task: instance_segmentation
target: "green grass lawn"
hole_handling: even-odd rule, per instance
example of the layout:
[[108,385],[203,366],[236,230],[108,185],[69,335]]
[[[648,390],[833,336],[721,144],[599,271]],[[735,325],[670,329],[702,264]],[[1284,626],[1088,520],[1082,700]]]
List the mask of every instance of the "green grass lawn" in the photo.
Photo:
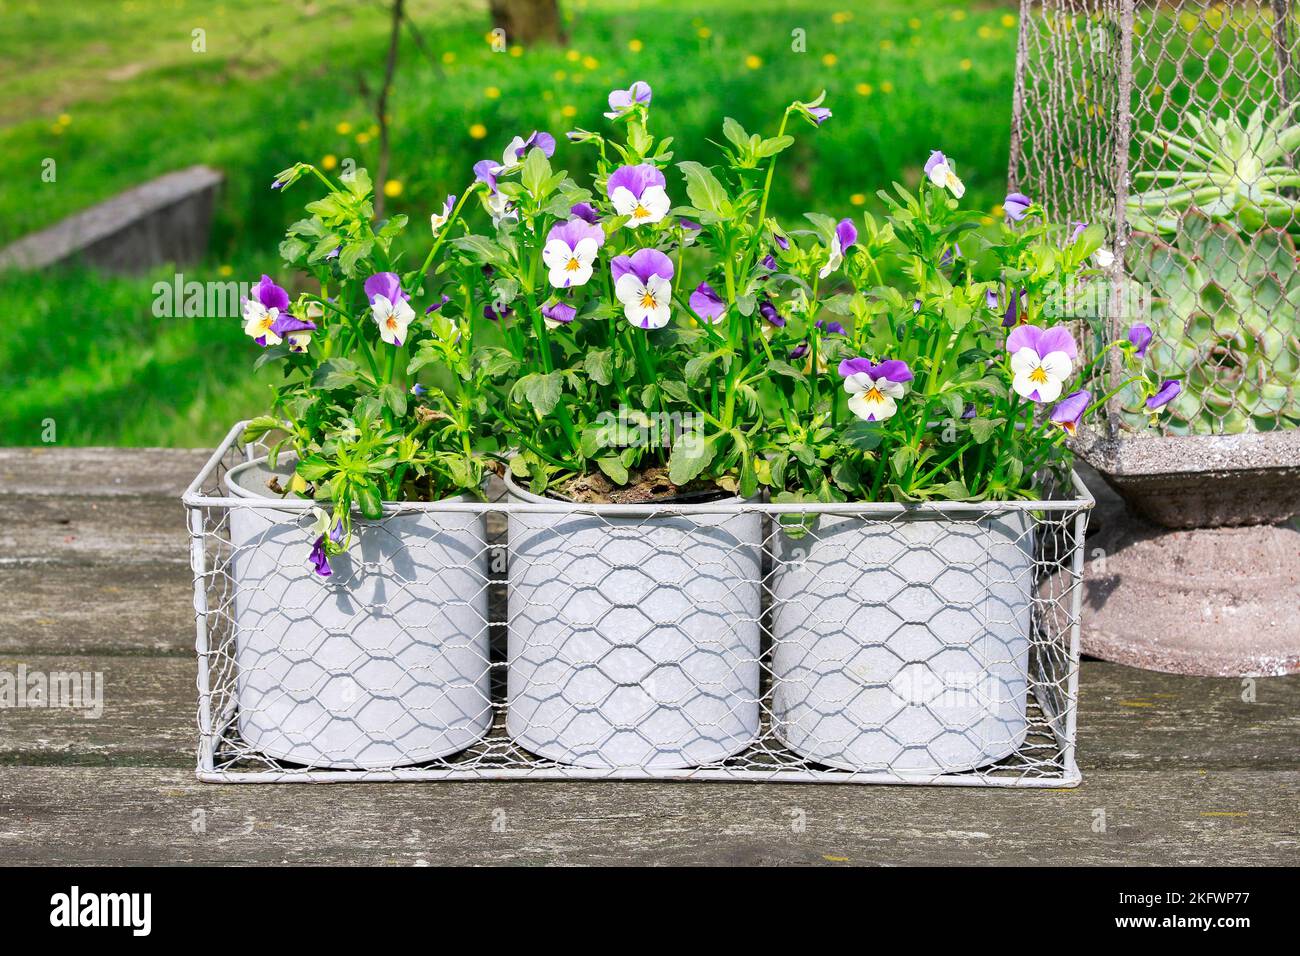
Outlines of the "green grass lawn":
[[[447,192],[461,192],[476,159],[498,155],[511,135],[545,128],[562,140],[555,160],[583,176],[585,156],[563,142],[562,132],[577,125],[600,130],[606,92],[640,78],[653,85],[655,131],[676,136],[678,158],[710,159],[723,115],[732,115],[749,129],[772,131],[786,102],[825,90],[835,117],[820,130],[798,128],[799,145],[783,157],[775,211],[788,220],[811,208],[839,217],[875,206],[874,191],[895,179],[914,184],[931,148],[953,156],[969,188],[967,202],[992,213],[1004,194],[1015,45],[1014,7],[924,0],[861,2],[753,0],[562,0],[572,34],[569,47],[492,52],[485,39],[489,21],[479,5],[447,0],[416,0],[411,5],[424,47],[405,35],[392,103],[394,212],[408,212],[418,224]],[[106,2],[0,0],[0,61],[17,67],[0,76],[0,146],[9,174],[0,181],[0,244],[154,175],[202,161],[226,172],[209,261],[184,273],[194,280],[256,279],[261,272],[278,272],[278,240],[308,197],[302,187],[283,197],[267,189],[273,174],[296,160],[352,159],[373,169],[377,147],[372,110],[362,92],[379,80],[388,26],[383,4],[351,0]],[[153,285],[176,272],[168,266],[140,279],[107,278],[79,268],[0,278],[0,394],[0,444],[37,444],[49,419],[61,444],[197,445],[214,443],[234,419],[263,410],[266,379],[250,372],[257,349],[242,335],[239,319],[157,319],[152,316]],[[55,183],[40,180],[45,159],[58,164]],[[204,30],[206,52],[191,51],[195,29]]]

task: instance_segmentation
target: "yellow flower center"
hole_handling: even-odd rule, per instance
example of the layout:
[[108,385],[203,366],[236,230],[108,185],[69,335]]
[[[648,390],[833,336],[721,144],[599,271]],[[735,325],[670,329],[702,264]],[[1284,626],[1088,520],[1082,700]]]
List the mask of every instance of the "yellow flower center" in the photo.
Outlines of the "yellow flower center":
[[398,326],[395,316],[391,315],[387,318],[386,323],[387,327],[391,330],[396,330]]
[[566,270],[572,272],[579,271],[581,267],[581,263],[573,256],[566,265]]
[[884,395],[877,386],[874,385],[868,389],[864,396],[865,401],[876,403],[884,403]]
[[650,212],[642,205],[639,202],[632,214],[634,218],[644,218],[649,216]]
[[641,300],[641,304],[644,308],[653,309],[657,307],[656,301],[652,293],[648,291],[643,293]]
[[274,319],[268,314],[261,320],[260,327],[261,331],[269,331],[274,323]]
[[1044,369],[1040,366],[1031,371],[1028,377],[1031,382],[1041,385],[1048,382],[1048,376]]

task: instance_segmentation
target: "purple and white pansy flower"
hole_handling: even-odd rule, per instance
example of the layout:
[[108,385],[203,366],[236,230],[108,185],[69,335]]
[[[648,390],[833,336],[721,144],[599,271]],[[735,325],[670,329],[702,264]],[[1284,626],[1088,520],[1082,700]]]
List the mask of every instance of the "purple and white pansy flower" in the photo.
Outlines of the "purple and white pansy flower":
[[457,200],[457,195],[448,195],[444,202],[443,208],[441,213],[436,212],[430,215],[431,230],[436,235],[447,223],[455,207]]
[[935,186],[948,189],[955,197],[960,199],[964,195],[965,187],[963,183],[955,173],[954,165],[941,151],[935,150],[931,154],[924,167],[925,174]]
[[316,324],[289,314],[289,298],[287,292],[264,274],[257,285],[252,288],[252,297],[243,300],[244,331],[260,345],[279,345],[288,334],[298,332],[309,332],[316,329]]
[[1007,337],[1006,347],[1011,356],[1010,364],[1013,375],[1012,388],[1021,396],[1037,403],[1053,402],[1059,397],[1065,383],[1073,373],[1073,364],[1077,356],[1077,348],[1066,326],[1058,326],[1046,329],[1032,325],[1019,325]]
[[906,384],[913,379],[913,374],[903,360],[886,360],[876,365],[866,358],[851,358],[841,362],[838,368],[839,373],[844,379],[844,390],[849,393],[848,408],[859,418],[869,422],[886,420],[897,412],[897,402],[906,394]]
[[332,569],[329,563],[326,539],[327,532],[329,541],[339,547],[343,542],[343,526],[341,521],[335,522],[331,529],[329,513],[318,507],[314,507],[311,512],[314,519],[308,534],[315,539],[309,554],[309,560],[316,574],[321,577],[328,577],[332,575]]
[[1072,393],[1055,406],[1049,416],[1049,420],[1058,425],[1068,434],[1074,436],[1091,402],[1091,393],[1085,388]]
[[1127,334],[1127,341],[1134,346],[1136,357],[1145,358],[1148,349],[1153,339],[1152,329],[1144,323],[1135,323],[1129,330]]
[[598,251],[605,238],[604,229],[575,216],[561,224],[555,225],[550,231],[542,251],[542,258],[549,271],[548,280],[553,287],[562,289],[584,285],[590,280]]
[[711,324],[716,324],[723,320],[726,310],[726,304],[713,288],[706,282],[701,282],[691,294],[688,301],[690,308],[700,319]]
[[614,257],[611,264],[615,296],[623,304],[625,317],[633,325],[643,329],[660,329],[668,323],[671,310],[671,280],[674,274],[674,266],[669,257],[659,250],[646,248],[627,256]]
[[618,215],[628,217],[626,227],[633,228],[643,224],[660,222],[672,207],[666,192],[666,180],[662,172],[655,166],[643,163],[631,166],[621,166],[610,175],[607,185],[607,194]]
[[848,219],[843,219],[837,225],[834,233],[831,238],[828,260],[819,272],[819,278],[825,278],[841,265],[844,256],[847,252],[857,241],[858,233],[852,221]]
[[648,83],[637,80],[627,90],[613,90],[608,97],[609,111],[604,114],[608,119],[616,119],[626,114],[638,105],[649,105],[652,97],[652,90]]
[[1153,412],[1161,408],[1178,397],[1182,390],[1181,383],[1177,380],[1164,380],[1158,390],[1150,397],[1146,399],[1145,405],[1148,410]]
[[1033,202],[1028,196],[1019,192],[1012,192],[1005,197],[1003,206],[1006,216],[1014,222],[1019,222],[1025,219]]
[[540,310],[547,328],[554,329],[572,322],[576,316],[577,311],[575,307],[563,301],[557,301],[544,305]]
[[399,277],[390,271],[373,275],[364,282],[364,289],[370,301],[373,317],[379,328],[380,336],[385,343],[400,347],[406,339],[407,328],[416,316],[409,302],[409,295],[401,289]]
[[553,136],[546,132],[534,131],[527,137],[515,136],[506,147],[498,173],[510,171],[516,168],[520,165],[530,149],[539,148],[547,158],[553,157],[556,146],[556,142]]

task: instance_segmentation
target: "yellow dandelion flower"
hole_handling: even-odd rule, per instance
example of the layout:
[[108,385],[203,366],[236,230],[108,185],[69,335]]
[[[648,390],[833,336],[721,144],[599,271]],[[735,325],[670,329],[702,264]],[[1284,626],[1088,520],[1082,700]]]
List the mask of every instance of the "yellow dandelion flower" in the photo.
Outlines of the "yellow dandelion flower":
[[567,60],[571,62],[576,62],[580,61],[582,56],[579,51],[570,49],[572,50],[567,51],[565,55]]
[[992,207],[991,214],[992,216],[1000,218],[1005,215],[1005,210],[1003,204],[997,204]]
[[833,67],[837,64],[838,60],[837,56],[833,53],[827,53],[822,58],[821,62],[827,67]]
[[58,116],[57,120],[60,125],[67,126],[71,124],[72,118],[69,114],[63,113]]
[[987,25],[981,25],[976,32],[978,36],[983,39],[989,39],[993,37],[995,32],[994,32],[993,28]]
[[852,205],[859,206],[865,204],[866,200],[865,194],[860,193],[856,193],[851,195],[849,200]]
[[576,116],[577,110],[575,106],[571,104],[565,104],[561,109],[561,113],[564,117],[569,118]]
[[628,42],[628,49],[634,53],[640,53],[644,48],[644,43],[640,39],[634,38]]
[[951,14],[952,19],[959,22],[965,20],[967,16],[967,12],[961,9],[956,9]]
[[484,96],[490,99],[498,99],[501,95],[501,90],[495,86],[490,86],[484,89]]
[[589,55],[582,58],[582,64],[585,69],[590,70],[596,70],[599,66],[599,61],[594,57]]
[[1001,25],[1006,28],[1011,28],[1016,26],[1017,22],[1016,16],[1008,13],[1009,14],[1003,14],[1000,20]]
[[336,132],[341,135],[346,135],[350,133],[352,129],[351,124],[345,121],[343,122],[339,122],[336,127]]
[[321,158],[320,164],[321,168],[327,171],[332,170],[337,167],[338,163],[337,158],[334,154],[328,154]]
[[563,82],[569,76],[565,70],[556,70],[553,74],[553,80],[556,82]]
[[832,22],[838,24],[842,24],[850,22],[853,18],[852,12],[848,11],[837,11],[832,14]]
[[922,22],[918,17],[911,17],[908,22],[909,27],[913,30],[917,30],[921,28]]
[[370,133],[364,131],[356,134],[355,141],[360,145],[365,145],[370,141],[372,137]]
[[960,70],[967,71],[972,69],[973,65],[973,61],[969,58],[963,58],[959,63]]
[[885,50],[890,50],[894,48],[894,42],[890,39],[882,39],[879,43],[880,49]]
[[702,26],[697,29],[697,36],[701,39],[707,39],[711,37],[712,33],[711,29],[707,27]]
[[514,45],[509,48],[509,55],[512,57],[517,58],[521,57],[524,51],[522,46]]
[[986,225],[990,225],[994,223],[995,219],[991,216],[987,215],[982,215],[981,220],[982,224]]
[[403,183],[399,180],[391,179],[385,182],[383,189],[385,195],[389,197],[396,197],[401,195],[403,190]]
[[441,59],[444,64],[453,64],[456,60],[456,54],[452,51],[447,51],[442,54]]
[[860,82],[855,85],[855,91],[862,96],[870,96],[873,91],[872,85],[864,82]]
[[482,123],[474,123],[468,130],[469,134],[472,138],[477,140],[485,138],[487,134],[487,129]]
[[761,58],[754,54],[750,54],[745,57],[744,64],[746,67],[752,70],[756,70],[760,68],[763,62]]
[[881,93],[889,94],[894,91],[894,85],[889,81],[883,81],[880,85]]
[[218,267],[219,275],[225,277],[233,274],[233,267],[228,264],[224,264]]

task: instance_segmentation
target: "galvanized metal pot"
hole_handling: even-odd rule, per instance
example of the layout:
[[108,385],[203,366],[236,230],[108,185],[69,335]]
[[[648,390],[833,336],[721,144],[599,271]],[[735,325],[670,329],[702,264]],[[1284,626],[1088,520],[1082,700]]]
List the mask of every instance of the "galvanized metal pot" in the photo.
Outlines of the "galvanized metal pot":
[[777,533],[773,558],[773,734],[805,759],[842,769],[907,773],[945,773],[986,766],[1016,751],[1025,738],[1033,571],[1031,520],[1022,512],[955,517],[903,513],[889,518],[823,515],[804,536]]
[[[356,521],[349,553],[331,558],[333,575],[319,578],[309,566],[308,515],[261,505],[230,508],[231,572],[239,733],[250,746],[269,757],[317,767],[360,769],[414,765],[457,753],[482,738],[490,725],[486,544],[482,514],[426,511],[388,516],[377,522]],[[232,468],[224,480],[231,495],[251,500],[272,497],[265,483],[274,473],[286,477],[291,469],[271,471],[264,457]]]
[[615,506],[600,513],[529,493],[506,476],[510,504],[549,505],[548,512],[510,513],[509,527],[508,733],[517,744],[538,755],[581,768],[677,770],[717,762],[748,747],[759,734],[759,681],[762,533],[759,513],[670,514],[671,504]]

